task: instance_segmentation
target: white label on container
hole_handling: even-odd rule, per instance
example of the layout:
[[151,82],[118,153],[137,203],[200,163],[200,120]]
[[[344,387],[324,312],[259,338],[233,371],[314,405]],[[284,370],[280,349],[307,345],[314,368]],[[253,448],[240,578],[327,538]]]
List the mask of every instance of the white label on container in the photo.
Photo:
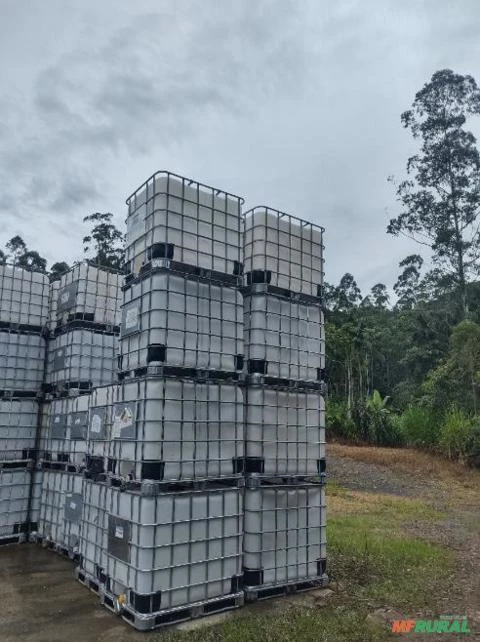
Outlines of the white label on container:
[[70,509],[72,510],[76,510],[77,506],[75,502],[71,501],[70,504]]
[[125,320],[125,329],[130,329],[136,327],[138,323],[138,320],[139,312],[137,307],[132,307],[126,311]]
[[95,433],[100,433],[102,428],[102,417],[96,414],[92,416],[91,427],[91,431]]
[[124,530],[122,526],[117,525],[115,529],[115,537],[122,539],[123,539],[124,534]]
[[65,303],[68,302],[69,298],[70,298],[68,290],[61,292],[61,303]]
[[115,414],[113,424],[113,437],[120,437],[123,429],[133,426],[134,417],[132,412],[128,406],[126,406],[121,410],[120,414]]

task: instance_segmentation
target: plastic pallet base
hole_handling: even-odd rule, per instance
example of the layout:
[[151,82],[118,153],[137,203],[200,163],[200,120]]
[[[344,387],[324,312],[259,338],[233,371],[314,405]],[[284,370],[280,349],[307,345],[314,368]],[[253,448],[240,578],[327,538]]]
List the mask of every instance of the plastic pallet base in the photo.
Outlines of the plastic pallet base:
[[321,487],[326,485],[326,480],[325,475],[316,476],[310,475],[304,476],[270,475],[265,475],[253,473],[245,475],[245,484],[246,488],[270,487],[270,486],[277,487],[281,486],[290,487],[310,487],[314,486]]
[[296,391],[317,391],[324,396],[327,392],[327,387],[325,381],[306,381],[286,379],[269,376],[259,373],[245,375],[245,381],[248,386],[265,386],[277,388],[281,388]]
[[54,461],[42,460],[39,467],[42,470],[49,470],[56,471],[65,472],[73,474],[77,474],[82,473],[82,469],[78,466],[69,462],[56,462]]
[[167,258],[152,258],[141,267],[138,275],[130,274],[126,274],[124,290],[133,282],[138,282],[155,273],[170,272],[179,276],[183,276],[189,280],[195,280],[227,286],[234,288],[240,288],[242,284],[242,279],[243,267],[240,263],[237,267],[238,274],[229,274],[222,272],[211,270],[180,262]]
[[26,533],[20,533],[16,534],[0,536],[0,546],[11,544],[19,544],[27,542],[28,538]]
[[21,460],[0,460],[0,470],[5,469],[16,469],[27,470],[31,471],[34,467],[34,459],[28,459],[24,460],[20,459]]
[[35,542],[39,544],[44,548],[52,551],[56,553],[64,558],[74,562],[78,564],[78,555],[73,553],[66,547],[49,540],[46,540],[43,536],[37,535],[35,538]]
[[203,490],[207,490],[213,488],[239,488],[245,486],[244,476],[240,474],[233,476],[221,478],[207,478],[195,480],[180,480],[176,481],[168,480],[163,481],[149,480],[144,481],[138,480],[128,480],[109,474],[106,477],[106,482],[108,486],[115,487],[125,491],[136,492],[144,496],[151,496],[166,492]]
[[319,294],[319,296],[315,296],[293,291],[268,284],[269,283],[252,283],[248,285],[243,285],[240,289],[243,295],[243,296],[270,295],[290,301],[302,304],[318,306],[323,309],[325,303],[323,294]]
[[153,366],[150,365],[140,366],[134,369],[126,370],[120,370],[117,374],[118,380],[133,379],[147,377],[170,377],[190,379],[198,381],[231,381],[237,383],[243,378],[243,374],[239,371],[233,372],[214,370],[205,370],[164,364]]
[[15,400],[30,399],[40,401],[43,397],[43,393],[40,391],[33,391],[10,389],[0,389],[0,399]]
[[98,579],[85,572],[77,566],[75,569],[75,578],[84,586],[95,594],[100,598],[102,593],[101,589],[102,585]]
[[278,585],[267,585],[248,587],[244,588],[245,600],[247,602],[253,602],[295,593],[307,591],[324,587],[328,585],[328,577],[324,575],[322,577],[301,582],[295,582]]
[[243,606],[244,602],[244,594],[241,592],[183,606],[147,614],[139,613],[127,605],[123,607],[120,612],[116,607],[116,597],[108,592],[104,590],[101,600],[105,607],[115,613],[120,615],[126,622],[139,631],[146,631],[174,625],[183,622],[234,609]]

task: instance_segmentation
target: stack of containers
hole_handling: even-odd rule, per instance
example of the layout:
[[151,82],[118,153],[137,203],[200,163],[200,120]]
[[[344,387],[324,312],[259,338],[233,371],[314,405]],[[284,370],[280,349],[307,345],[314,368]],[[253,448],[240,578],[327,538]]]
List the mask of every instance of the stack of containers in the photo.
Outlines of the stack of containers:
[[150,629],[242,605],[243,471],[244,444],[243,397],[239,376],[243,367],[243,309],[241,292],[241,198],[167,172],[159,172],[142,185],[127,201],[129,207],[126,244],[127,272],[123,294],[118,384],[94,389],[89,407],[87,473],[83,491],[83,519],[80,540],[79,580],[98,592],[106,606],[114,610],[138,629]]
[[40,515],[35,539],[74,559],[78,559],[82,509],[83,475],[87,466],[86,455],[88,416],[90,394],[94,386],[113,382],[116,376],[116,353],[118,349],[120,302],[122,279],[120,272],[103,268],[85,262],[78,264],[50,283],[50,314],[47,326],[49,336],[46,365],[46,394],[42,409],[39,463],[43,473]]
[[44,372],[45,348],[44,328],[48,317],[48,279],[46,275],[13,265],[1,264],[0,269],[0,544],[25,540],[30,532],[35,529],[38,516],[41,477],[34,477],[33,472],[37,446],[37,427],[39,416],[39,403]]
[[245,469],[246,479],[245,502],[244,571],[245,597],[249,601],[322,585],[326,580],[326,523],[324,490],[325,468],[325,411],[323,394],[324,364],[324,334],[322,304],[322,228],[267,207],[258,207],[245,213],[244,252],[245,267],[244,284],[245,338]]

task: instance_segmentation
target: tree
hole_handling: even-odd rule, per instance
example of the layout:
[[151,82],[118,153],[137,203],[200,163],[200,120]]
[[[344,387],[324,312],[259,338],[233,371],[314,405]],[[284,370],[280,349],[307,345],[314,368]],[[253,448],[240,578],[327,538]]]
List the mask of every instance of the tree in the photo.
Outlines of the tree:
[[399,263],[399,267],[405,268],[398,278],[397,281],[393,287],[394,291],[398,298],[396,308],[402,310],[408,310],[413,308],[417,303],[419,296],[420,272],[423,262],[422,256],[417,255],[409,255]]
[[29,251],[27,250],[17,259],[16,264],[20,267],[30,270],[45,273],[46,270],[47,260],[40,256],[38,252],[34,251]]
[[398,217],[390,220],[387,232],[394,235],[403,234],[430,248],[434,262],[443,274],[448,274],[452,276],[459,306],[463,316],[467,311],[467,281],[480,254],[480,231],[478,223],[480,200],[480,157],[477,149],[475,136],[464,128],[468,116],[480,114],[480,91],[473,77],[455,74],[450,70],[442,70],[435,73],[430,81],[416,95],[412,108],[401,115],[402,125],[411,131],[414,138],[421,140],[421,151],[407,161],[407,178],[397,186],[397,196],[403,210]]
[[18,235],[16,235],[6,243],[6,248],[9,252],[8,257],[15,265],[22,254],[23,255],[27,250],[26,244],[22,238]]
[[387,306],[389,301],[389,297],[386,286],[382,283],[378,283],[371,288],[371,294],[373,301],[374,306],[380,309],[385,309]]
[[342,277],[339,284],[335,289],[332,296],[333,300],[333,310],[342,311],[350,310],[356,306],[362,299],[360,290],[354,278],[350,273],[346,273]]
[[6,256],[4,252],[0,249],[0,265],[4,265],[6,262]]
[[56,262],[51,266],[49,274],[51,280],[54,280],[66,272],[70,269],[69,265],[65,262]]
[[119,269],[123,266],[124,256],[123,244],[124,236],[115,226],[112,222],[113,217],[113,213],[101,213],[97,212],[85,217],[82,221],[93,224],[90,234],[83,238],[84,250],[85,254],[94,253],[90,258],[92,262],[105,267],[110,267]]

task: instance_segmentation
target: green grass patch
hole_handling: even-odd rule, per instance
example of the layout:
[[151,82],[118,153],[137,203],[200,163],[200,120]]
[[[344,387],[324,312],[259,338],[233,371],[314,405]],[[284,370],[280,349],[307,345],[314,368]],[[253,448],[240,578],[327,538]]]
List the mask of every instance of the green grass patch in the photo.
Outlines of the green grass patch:
[[175,632],[157,636],[158,642],[293,642],[375,642],[386,638],[382,629],[365,620],[365,616],[360,617],[356,610],[344,610],[337,612],[330,608],[321,610],[286,608],[282,613],[262,615],[240,616],[225,623],[211,628],[189,632]]

